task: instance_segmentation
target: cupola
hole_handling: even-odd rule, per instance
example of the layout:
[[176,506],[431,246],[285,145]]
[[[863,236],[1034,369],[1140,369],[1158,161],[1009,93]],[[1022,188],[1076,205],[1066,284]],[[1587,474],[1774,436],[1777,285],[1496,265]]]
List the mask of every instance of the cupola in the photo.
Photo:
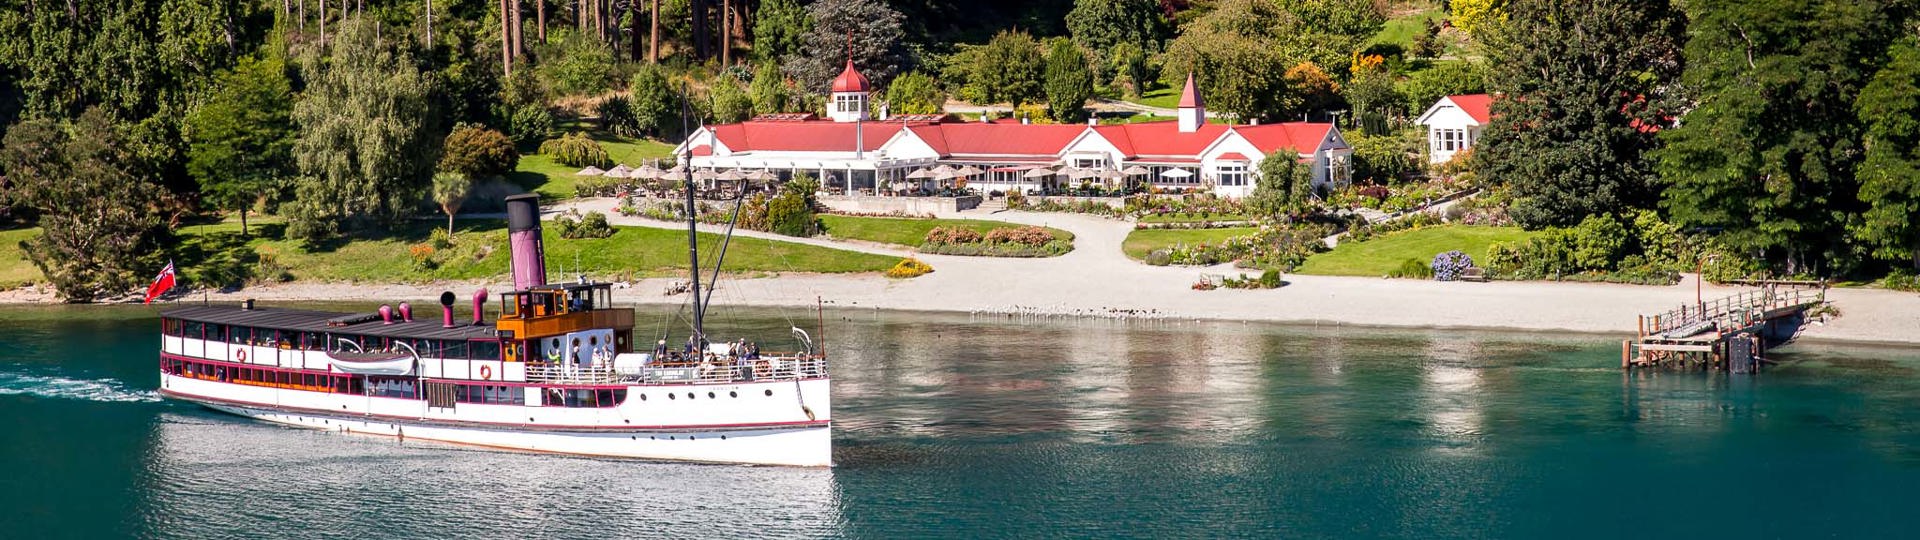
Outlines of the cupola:
[[867,119],[870,87],[868,79],[856,70],[850,58],[844,69],[832,82],[828,116],[836,122],[853,122]]

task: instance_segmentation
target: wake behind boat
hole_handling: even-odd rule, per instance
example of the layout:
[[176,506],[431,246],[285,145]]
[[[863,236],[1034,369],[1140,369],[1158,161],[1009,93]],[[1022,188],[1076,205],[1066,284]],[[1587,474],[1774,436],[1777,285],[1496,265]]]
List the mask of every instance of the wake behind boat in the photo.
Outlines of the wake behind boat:
[[490,325],[484,319],[485,290],[473,294],[471,321],[455,322],[453,292],[443,293],[441,321],[416,321],[408,304],[369,315],[254,307],[250,301],[238,306],[190,306],[162,312],[161,394],[247,417],[298,426],[518,450],[632,458],[801,466],[831,466],[831,399],[827,363],[804,332],[794,329],[803,351],[763,355],[754,347],[709,342],[700,323],[705,308],[698,284],[698,252],[692,249],[694,325],[686,347],[668,351],[664,335],[650,353],[634,350],[634,310],[613,307],[611,283],[547,284],[536,195],[507,198],[514,291],[500,294],[501,316]]

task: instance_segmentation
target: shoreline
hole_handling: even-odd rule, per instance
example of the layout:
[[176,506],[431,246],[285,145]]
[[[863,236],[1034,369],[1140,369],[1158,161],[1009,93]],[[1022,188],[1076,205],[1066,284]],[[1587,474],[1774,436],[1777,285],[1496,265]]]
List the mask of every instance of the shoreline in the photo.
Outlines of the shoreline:
[[[1192,291],[1179,281],[1177,289],[1165,287],[1137,288],[1111,295],[1087,295],[1052,283],[1053,294],[1027,294],[1028,288],[1011,286],[970,291],[929,280],[938,272],[912,280],[892,280],[879,276],[812,274],[723,280],[714,294],[714,304],[726,307],[878,310],[1045,320],[1112,320],[1118,322],[1244,322],[1361,328],[1563,333],[1627,339],[1636,333],[1637,315],[1693,301],[1691,281],[1672,286],[1539,282],[1472,283],[1323,276],[1287,276],[1288,285],[1279,289]],[[1810,324],[1800,339],[1809,342],[1908,347],[1920,346],[1920,295],[1869,289],[1830,289],[1828,297],[1842,313],[1824,324]],[[197,301],[237,303],[247,299],[268,302],[412,303],[430,309],[443,291],[455,292],[457,313],[482,286],[492,293],[508,290],[510,283],[473,282],[378,285],[350,283],[287,283],[254,287],[231,292],[197,291],[156,305],[182,305]],[[650,278],[615,291],[616,303],[642,308],[685,304],[686,295],[663,295],[671,278]],[[0,293],[0,305],[57,305],[51,294],[18,289]],[[1734,293],[1742,288],[1709,286],[1704,289],[1708,297]],[[1479,308],[1438,305],[1444,303],[1478,304]]]

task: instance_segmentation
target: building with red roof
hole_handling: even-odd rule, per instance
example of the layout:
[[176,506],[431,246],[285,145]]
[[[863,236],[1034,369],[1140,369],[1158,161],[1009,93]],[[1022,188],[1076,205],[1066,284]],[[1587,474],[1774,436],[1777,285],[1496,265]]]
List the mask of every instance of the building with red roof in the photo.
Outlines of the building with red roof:
[[1428,154],[1430,163],[1443,163],[1453,159],[1459,153],[1472,147],[1479,139],[1485,127],[1492,119],[1491,110],[1492,96],[1484,94],[1446,96],[1441,98],[1418,118],[1416,123],[1429,127],[1429,140]]
[[1041,190],[1086,182],[1112,181],[1116,176],[1165,188],[1209,191],[1227,196],[1245,196],[1257,182],[1258,163],[1278,151],[1313,165],[1316,186],[1344,185],[1350,178],[1351,149],[1333,124],[1298,122],[1262,125],[1239,125],[1207,122],[1203,104],[1191,76],[1183,90],[1177,120],[1114,125],[1032,124],[1024,121],[964,122],[922,115],[875,119],[868,116],[869,83],[850,63],[833,84],[827,120],[804,114],[770,115],[741,123],[705,126],[693,132],[674,152],[687,154],[692,168],[770,170],[784,178],[805,171],[835,191],[883,193],[904,184],[920,184],[924,179],[915,172],[940,165],[976,168],[985,172],[967,181],[980,191]]

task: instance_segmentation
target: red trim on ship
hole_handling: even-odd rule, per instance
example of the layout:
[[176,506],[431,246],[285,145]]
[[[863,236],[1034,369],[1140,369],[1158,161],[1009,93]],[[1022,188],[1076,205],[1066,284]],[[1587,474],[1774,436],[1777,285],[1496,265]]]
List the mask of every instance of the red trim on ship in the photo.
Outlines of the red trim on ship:
[[770,429],[804,427],[826,427],[831,425],[831,421],[809,421],[721,424],[634,426],[596,426],[460,421],[364,413],[347,413],[302,407],[269,404],[196,395],[163,388],[158,391],[164,396],[196,402],[210,402],[268,410],[296,412],[318,417],[362,420],[367,419],[385,419],[397,424],[423,424],[459,427],[506,427],[539,431],[623,432],[670,431],[682,431],[695,430],[702,431],[752,429]]

